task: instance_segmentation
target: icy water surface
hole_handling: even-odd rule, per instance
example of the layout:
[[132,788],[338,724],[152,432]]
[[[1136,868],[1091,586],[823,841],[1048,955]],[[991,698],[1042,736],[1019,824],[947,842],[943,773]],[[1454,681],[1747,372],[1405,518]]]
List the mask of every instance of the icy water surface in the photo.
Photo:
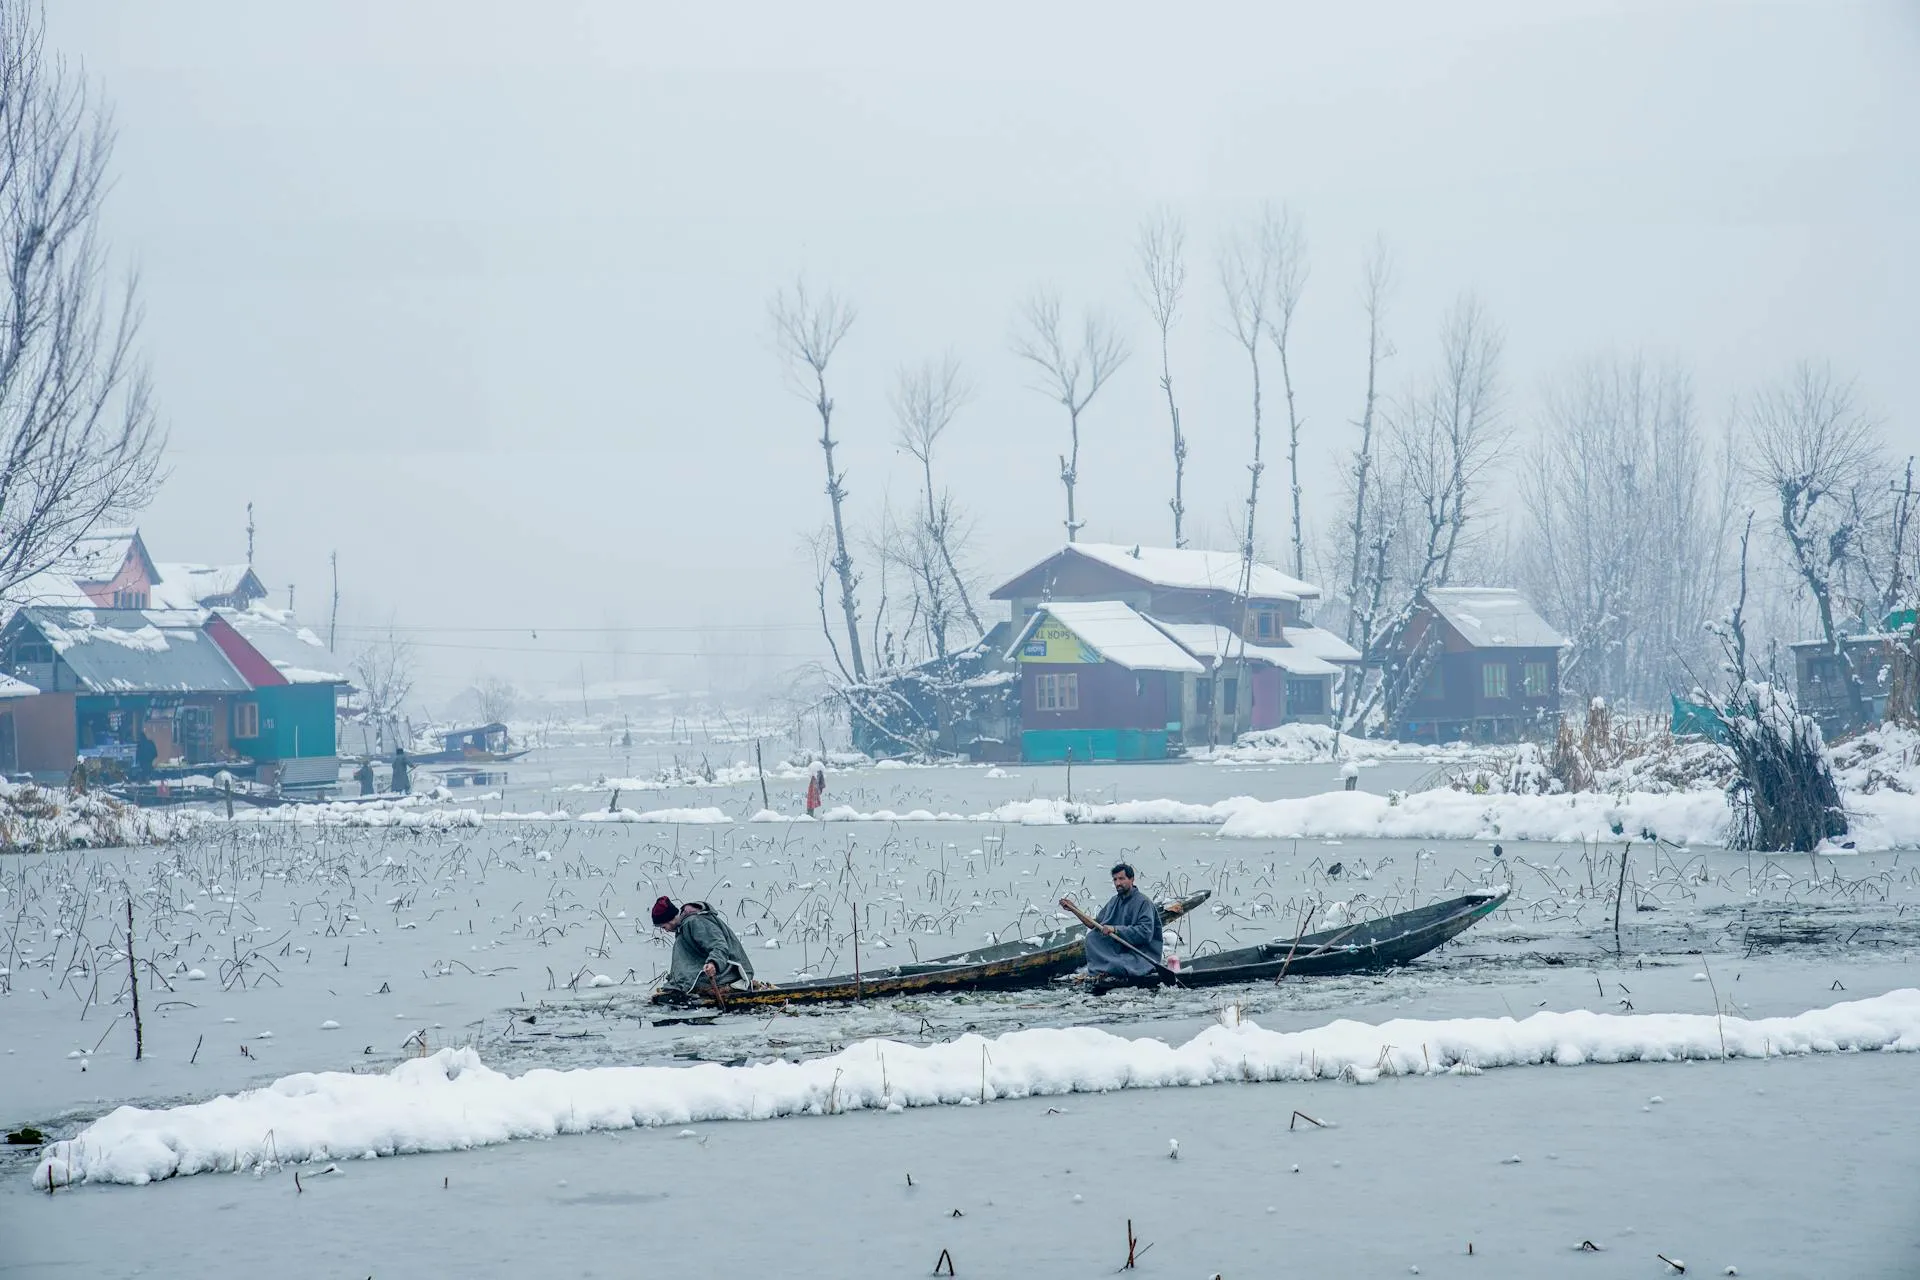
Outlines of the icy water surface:
[[[1593,976],[1588,1007],[1650,1009],[1631,978],[1620,992],[1592,975],[1603,968],[1699,972],[1693,959],[1884,965],[1910,983],[1920,903],[1920,860],[1900,854],[1769,858],[1650,845],[1564,846],[1381,841],[1269,842],[1219,839],[1210,828],[911,823],[648,826],[551,822],[424,834],[264,827],[158,849],[0,859],[0,1016],[8,1027],[0,1078],[10,1123],[97,1112],[123,1099],[172,1100],[258,1083],[295,1070],[384,1066],[421,1049],[471,1043],[502,1067],[814,1054],[869,1033],[924,1040],[975,1030],[1093,1022],[1144,1025],[1199,1017],[1226,1001],[1321,1018],[1416,997],[1430,1007],[1511,984]],[[1109,893],[1107,868],[1120,857],[1136,863],[1145,886],[1164,898],[1207,888],[1213,899],[1177,930],[1183,954],[1292,936],[1337,912],[1368,917],[1507,883],[1510,903],[1449,947],[1392,976],[1099,997],[1052,991],[918,998],[863,1007],[726,1015],[710,1026],[660,1025],[648,999],[669,947],[646,917],[656,895],[708,900],[736,925],[766,981],[852,970],[855,932],[869,967],[1038,934],[1063,924],[1062,894],[1095,905]],[[135,955],[143,970],[144,1062],[133,1063],[122,885],[134,887]],[[1522,1014],[1530,1002],[1505,994],[1461,1009]],[[1617,953],[1612,919],[1623,851],[1628,856]],[[1712,998],[1682,989],[1672,1008],[1712,1008]],[[1716,993],[1737,1011],[1753,989]]]

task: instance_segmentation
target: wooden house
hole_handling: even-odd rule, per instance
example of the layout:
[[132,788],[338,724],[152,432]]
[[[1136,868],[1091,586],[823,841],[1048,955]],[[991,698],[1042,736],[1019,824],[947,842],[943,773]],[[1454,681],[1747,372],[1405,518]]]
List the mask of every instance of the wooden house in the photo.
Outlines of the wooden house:
[[1559,657],[1567,643],[1517,590],[1505,588],[1453,588],[1428,588],[1416,602],[1413,620],[1406,630],[1394,659],[1408,694],[1390,706],[1389,734],[1408,741],[1513,741],[1531,733],[1552,731],[1559,713]]
[[145,609],[152,603],[153,584],[161,578],[137,528],[100,529],[78,540],[57,569],[77,586],[96,606],[115,609]]
[[1206,672],[1199,661],[1130,605],[1117,601],[1043,603],[1029,614],[1007,654],[1021,666],[1021,758],[1027,762],[1141,760],[1164,759],[1181,729],[1183,680]]
[[[1104,603],[1122,606],[1174,642],[1199,668],[1168,671],[1169,705],[1164,726],[1170,750],[1192,743],[1228,740],[1247,729],[1264,729],[1290,722],[1329,723],[1332,716],[1335,680],[1361,656],[1337,636],[1311,624],[1306,611],[1320,596],[1319,588],[1257,561],[1249,573],[1239,553],[1074,542],[999,587],[992,598],[1009,601],[1014,627],[1022,632],[1037,613],[1051,605]],[[1034,701],[1030,691],[1022,699],[1023,716]]]
[[[1881,620],[1878,630],[1868,630],[1869,622],[1856,634],[1842,636],[1840,654],[1823,638],[1793,643],[1795,700],[1800,710],[1813,717],[1829,737],[1878,723],[1888,716],[1888,698],[1896,692],[1895,667],[1914,652],[1916,619],[1914,609],[1893,610]],[[1848,684],[1848,667],[1859,683],[1857,694]]]
[[150,589],[153,606],[164,608],[200,608],[244,610],[266,599],[268,591],[250,565],[242,564],[213,565],[181,562],[162,562],[156,566],[157,572]]
[[337,777],[333,681],[294,682],[281,672],[227,618],[201,611],[28,607],[19,609],[0,632],[0,662],[11,677],[32,686],[37,693],[8,701],[0,743],[10,737],[15,747],[11,770],[52,780],[65,777],[78,761],[98,762],[122,773],[135,770],[146,738],[157,767],[225,767],[290,784],[300,777],[330,783]]

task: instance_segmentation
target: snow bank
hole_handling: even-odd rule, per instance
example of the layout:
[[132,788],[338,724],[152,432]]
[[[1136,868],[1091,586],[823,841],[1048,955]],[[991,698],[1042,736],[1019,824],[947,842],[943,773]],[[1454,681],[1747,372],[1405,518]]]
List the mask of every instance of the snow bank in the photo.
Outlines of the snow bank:
[[872,1039],[814,1061],[722,1066],[539,1069],[514,1078],[487,1068],[472,1049],[447,1049],[376,1076],[335,1072],[292,1075],[264,1088],[157,1111],[123,1106],[69,1139],[47,1147],[32,1176],[36,1187],[86,1181],[141,1184],[173,1176],[275,1164],[464,1149],[522,1138],[641,1126],[982,1102],[988,1099],[1240,1081],[1373,1080],[1382,1074],[1432,1074],[1452,1068],[1749,1057],[1861,1050],[1920,1051],[1920,990],[1908,989],[1788,1017],[1752,1021],[1693,1014],[1612,1015],[1580,1011],[1495,1019],[1395,1020],[1376,1025],[1344,1020],[1295,1033],[1273,1032],[1244,1021],[1208,1028],[1179,1047],[1085,1027],[1020,1030],[989,1039],[971,1035],[927,1047]]
[[637,811],[623,808],[616,811],[589,811],[578,815],[579,821],[653,824],[662,825],[691,824],[726,824],[735,820],[715,806],[698,808],[673,808],[645,811]]
[[1310,838],[1507,839],[1568,842],[1652,834],[1676,843],[1725,845],[1730,813],[1725,797],[1719,790],[1668,794],[1631,793],[1616,795],[1588,792],[1550,796],[1501,794],[1481,795],[1449,789],[1383,796],[1364,792],[1337,792],[1242,806],[1223,822],[1222,836],[1267,839]]
[[193,818],[178,811],[143,810],[96,791],[80,794],[28,784],[13,784],[0,780],[0,851],[122,847],[163,842],[182,837],[190,830]]
[[1434,763],[1482,759],[1492,754],[1497,749],[1460,742],[1439,745],[1410,743],[1386,739],[1368,739],[1345,734],[1336,735],[1331,726],[1295,723],[1242,734],[1231,746],[1189,748],[1191,757],[1209,763],[1308,763],[1341,760],[1401,760]]

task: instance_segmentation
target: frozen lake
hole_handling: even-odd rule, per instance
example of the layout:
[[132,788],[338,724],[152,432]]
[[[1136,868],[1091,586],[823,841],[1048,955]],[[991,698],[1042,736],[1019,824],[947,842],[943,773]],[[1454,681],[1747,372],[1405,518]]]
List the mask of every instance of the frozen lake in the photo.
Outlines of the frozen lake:
[[[470,1044],[496,1070],[809,1058],[873,1036],[926,1045],[1037,1026],[1099,1025],[1120,1035],[1184,1040],[1230,1001],[1270,1029],[1306,1029],[1340,1018],[1524,1017],[1540,1009],[1782,1016],[1913,985],[1920,926],[1920,857],[1900,853],[1770,857],[1638,842],[1630,851],[1616,952],[1613,901],[1624,845],[1436,841],[1224,839],[1211,827],[911,822],[661,825],[536,821],[432,833],[248,824],[164,848],[0,858],[2,1120],[65,1134],[121,1102],[176,1105],[310,1070],[383,1071],[420,1052]],[[1290,936],[1332,907],[1371,916],[1502,883],[1513,888],[1508,906],[1438,953],[1387,975],[1160,993],[1021,992],[722,1017],[711,1026],[657,1025],[647,1000],[669,948],[645,917],[655,895],[709,900],[736,924],[765,980],[852,969],[854,933],[871,966],[1057,928],[1061,894],[1097,905],[1119,857],[1160,897],[1210,889],[1209,905],[1180,926],[1182,953]],[[300,1200],[314,1218],[304,1255],[376,1274],[411,1256],[370,1217],[366,1247],[322,1243],[331,1202],[348,1216],[422,1178],[472,1183],[464,1221],[521,1192],[585,1222],[674,1205],[653,1133],[378,1162]],[[1628,1083],[1653,1067],[1501,1072],[1461,1085],[1412,1081],[1365,1095],[1384,1125],[1458,1124],[1476,1135],[1526,1126],[1505,1108],[1576,1107],[1560,1090],[1659,1091],[1672,1086]],[[920,1165],[961,1185],[992,1186],[985,1167],[1029,1141],[1031,1103],[966,1113],[832,1119],[829,1165],[949,1151]],[[964,812],[1065,792],[1063,769],[922,768],[834,771],[828,800],[876,809]],[[1280,798],[1338,787],[1335,765],[1180,765],[1075,769],[1076,800]],[[1071,1113],[1240,1141],[1236,1132],[1287,1106],[1278,1094],[1234,1088],[1069,1101]],[[776,1174],[829,1131],[813,1121],[705,1127],[758,1197],[803,1222],[810,1196]],[[202,1214],[288,1190],[277,1181],[209,1175],[142,1192],[85,1189],[56,1198],[56,1213],[81,1215],[104,1197]],[[1915,1059],[1899,1054],[1795,1064],[1793,1080],[1893,1106]],[[1265,1270],[1267,1227],[1251,1220],[1208,1262],[1191,1218],[1176,1217],[1153,1261]],[[1448,1274],[1440,1218],[1475,1221],[1466,1189],[1450,1188],[1392,1244],[1428,1274]],[[1565,1194],[1590,1200],[1645,1160],[1626,1131],[1597,1135]],[[487,802],[525,810],[606,806],[589,769],[554,764],[556,778]],[[713,806],[744,817],[762,808],[756,779],[621,799],[622,806]],[[125,982],[124,885],[133,887],[136,955],[156,968],[142,987],[146,1059],[135,1064]],[[1212,1196],[1212,1180],[1248,1181],[1263,1168],[1249,1147],[1217,1167],[1149,1165],[1148,1185],[1172,1176]],[[1034,1222],[1014,1229],[1041,1274],[1080,1274],[1074,1250]],[[1750,1239],[1744,1209],[1722,1198],[1728,1232],[1674,1248],[1733,1254]],[[0,1180],[0,1215],[44,1214],[20,1164]],[[1435,768],[1414,760],[1363,769],[1364,789],[1414,786]],[[925,1270],[924,1236],[903,1224],[875,1252]],[[1082,1177],[1117,1160],[1103,1127],[1074,1140]],[[1334,1209],[1327,1182],[1286,1184],[1303,1223]],[[583,1225],[582,1256],[609,1270],[619,1232]],[[1541,1274],[1538,1240],[1475,1274]],[[757,1266],[756,1242],[729,1240],[728,1268]],[[776,808],[798,807],[798,779],[768,782]],[[1758,1157],[1747,1100],[1739,1114],[1741,1160]],[[124,1274],[99,1257],[52,1253],[100,1274]],[[984,1252],[972,1220],[950,1247]],[[669,1147],[675,1161],[709,1158],[706,1146]],[[1880,1204],[1871,1195],[1847,1211],[1864,1223]],[[1887,1176],[1916,1189],[1911,1158]],[[1613,1220],[1667,1221],[1623,1207]],[[812,1274],[845,1274],[824,1255]],[[1025,1207],[1041,1188],[1004,1193]]]

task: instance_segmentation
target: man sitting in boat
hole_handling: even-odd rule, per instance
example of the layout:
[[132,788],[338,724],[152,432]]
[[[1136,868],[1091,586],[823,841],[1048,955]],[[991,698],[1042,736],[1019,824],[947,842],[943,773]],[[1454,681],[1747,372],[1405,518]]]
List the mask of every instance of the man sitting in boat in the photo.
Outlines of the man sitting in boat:
[[[1115,894],[1101,910],[1087,934],[1085,944],[1087,967],[1092,977],[1127,982],[1156,980],[1161,976],[1163,939],[1160,907],[1135,888],[1135,873],[1132,865],[1122,862],[1111,869]],[[1061,899],[1062,907],[1079,914],[1070,897]]]
[[726,922],[705,903],[689,902],[677,907],[663,894],[654,904],[650,915],[655,926],[674,935],[675,940],[664,988],[687,994],[716,991],[729,986],[752,983],[753,969],[743,945]]

